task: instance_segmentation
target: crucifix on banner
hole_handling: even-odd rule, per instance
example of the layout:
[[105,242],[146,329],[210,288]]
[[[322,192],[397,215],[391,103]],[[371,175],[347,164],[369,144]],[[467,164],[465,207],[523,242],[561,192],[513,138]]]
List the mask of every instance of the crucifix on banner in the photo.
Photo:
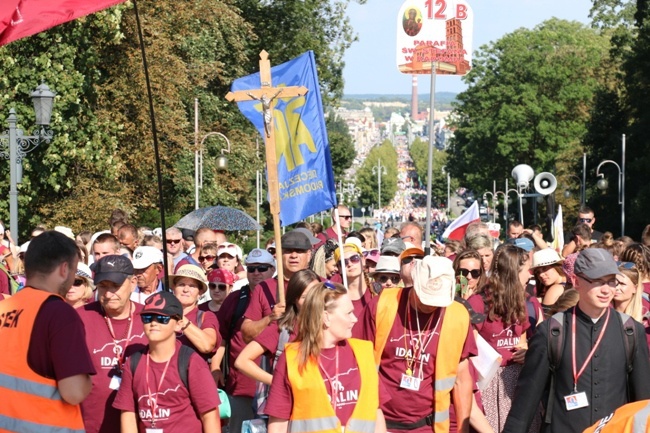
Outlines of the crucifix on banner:
[[272,87],[271,67],[267,52],[263,50],[260,54],[260,88],[243,90],[228,93],[225,98],[231,102],[239,102],[256,100],[261,102],[265,133],[264,139],[266,150],[270,211],[273,219],[274,236],[278,261],[277,271],[278,283],[278,303],[284,304],[285,300],[283,267],[281,263],[282,257],[280,216],[280,200],[274,125],[273,114],[277,99],[292,98],[305,95],[309,90],[304,86]]

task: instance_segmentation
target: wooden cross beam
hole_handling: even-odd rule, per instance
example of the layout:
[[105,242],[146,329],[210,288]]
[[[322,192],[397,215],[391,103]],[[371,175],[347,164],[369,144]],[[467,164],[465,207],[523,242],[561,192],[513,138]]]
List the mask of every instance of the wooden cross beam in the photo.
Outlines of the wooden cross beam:
[[305,95],[309,90],[304,86],[276,87],[272,87],[271,67],[267,52],[264,50],[260,52],[260,88],[230,92],[225,96],[229,102],[260,101],[262,105],[262,113],[266,135],[265,140],[270,206],[270,210],[273,218],[274,234],[276,249],[278,285],[278,303],[285,304],[284,281],[282,262],[281,229],[280,224],[280,200],[276,150],[273,113],[277,99],[292,98]]

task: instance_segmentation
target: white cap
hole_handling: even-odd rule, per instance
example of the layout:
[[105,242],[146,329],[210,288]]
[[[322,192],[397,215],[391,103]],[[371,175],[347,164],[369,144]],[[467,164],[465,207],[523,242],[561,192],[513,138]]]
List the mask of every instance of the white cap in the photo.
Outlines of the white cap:
[[144,269],[155,263],[163,263],[163,255],[161,251],[154,247],[150,246],[140,246],[135,249],[133,256],[133,269]]
[[433,256],[426,256],[421,260],[417,260],[412,270],[412,277],[415,291],[419,299],[424,305],[436,307],[447,307],[454,301],[455,281],[455,275],[452,263],[448,258]]
[[61,226],[56,226],[55,225],[54,230],[63,234],[69,238],[75,241],[75,237],[73,231],[69,227]]
[[241,248],[237,245],[229,242],[225,242],[218,245],[217,250],[217,258],[223,254],[228,254],[241,260],[243,255]]
[[255,263],[258,264],[267,264],[276,267],[276,263],[272,255],[268,251],[259,248],[255,248],[249,252],[245,260],[246,265]]

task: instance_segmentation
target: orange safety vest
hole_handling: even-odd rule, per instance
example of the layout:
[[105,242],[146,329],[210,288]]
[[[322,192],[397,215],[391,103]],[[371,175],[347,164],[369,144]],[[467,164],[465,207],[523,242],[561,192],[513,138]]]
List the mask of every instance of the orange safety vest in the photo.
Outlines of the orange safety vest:
[[14,296],[0,302],[0,353],[5,354],[0,365],[0,432],[40,433],[54,431],[58,433],[81,433],[85,431],[79,405],[71,405],[64,401],[58,390],[56,380],[44,377],[33,371],[28,365],[27,358],[34,323],[43,303],[50,297],[59,295],[27,287]]
[[[317,361],[311,356],[303,371],[299,373],[299,342],[286,344],[285,349],[287,364],[287,373],[291,388],[294,402],[288,429],[290,433],[342,433],[342,427],[330,401]],[[361,381],[358,400],[344,431],[348,433],[374,433],[377,414],[379,406],[378,375],[372,357],[372,344],[368,341],[353,339],[348,340],[358,364]]]
[[584,430],[584,433],[650,433],[648,420],[650,416],[650,400],[643,400],[631,403],[622,406],[613,413],[597,422],[592,426]]
[[[438,348],[444,348],[444,356],[435,356],[433,409],[434,419],[433,432],[438,433],[449,432],[449,408],[451,400],[450,393],[456,381],[457,371],[470,324],[470,318],[467,309],[461,304],[455,301],[450,305],[442,310],[441,315],[442,324],[439,337]],[[379,367],[383,351],[397,314],[402,288],[392,288],[382,290],[377,306],[374,350],[375,364]]]

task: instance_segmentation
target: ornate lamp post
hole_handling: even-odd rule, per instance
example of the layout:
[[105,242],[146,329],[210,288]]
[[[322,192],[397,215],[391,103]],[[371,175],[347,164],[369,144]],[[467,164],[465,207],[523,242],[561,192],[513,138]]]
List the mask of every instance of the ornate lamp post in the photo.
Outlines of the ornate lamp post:
[[608,182],[603,173],[600,173],[600,167],[608,163],[615,165],[618,171],[619,178],[618,187],[618,202],[621,206],[621,236],[624,236],[625,226],[625,175],[626,153],[626,137],[624,133],[622,136],[622,157],[621,166],[613,160],[604,160],[597,166],[596,175],[600,178],[597,182],[597,187],[602,190],[606,190],[608,187]]

